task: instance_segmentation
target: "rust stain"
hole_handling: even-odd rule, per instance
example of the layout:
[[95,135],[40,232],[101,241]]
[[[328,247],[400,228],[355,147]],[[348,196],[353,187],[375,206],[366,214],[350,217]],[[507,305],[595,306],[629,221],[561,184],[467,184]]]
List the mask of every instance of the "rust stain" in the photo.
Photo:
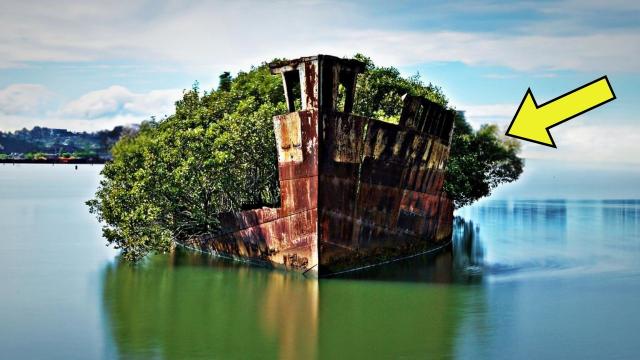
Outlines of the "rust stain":
[[[256,262],[298,271],[312,270],[321,276],[426,251],[450,240],[452,229],[453,205],[442,189],[453,128],[454,112],[421,97],[405,96],[399,124],[395,125],[348,113],[354,98],[356,75],[365,69],[359,61],[319,55],[270,65],[273,74],[283,74],[288,102],[292,95],[289,82],[300,74],[302,110],[274,117],[274,127],[277,145],[281,206],[277,208],[264,208],[221,215],[222,229],[220,233],[190,239],[187,244],[204,251],[250,259]],[[344,109],[338,109],[338,89],[341,84],[345,90]]]
[[301,126],[299,114],[297,112],[288,114],[280,118],[274,119],[274,125],[275,133],[277,134],[276,139],[279,163],[294,162],[301,162],[303,158],[302,149]]

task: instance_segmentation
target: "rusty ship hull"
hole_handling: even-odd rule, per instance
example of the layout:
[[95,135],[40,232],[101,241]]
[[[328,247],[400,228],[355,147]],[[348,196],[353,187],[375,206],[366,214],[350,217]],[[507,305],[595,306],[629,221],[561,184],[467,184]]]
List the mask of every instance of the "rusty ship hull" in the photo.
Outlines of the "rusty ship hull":
[[[406,95],[399,125],[350,114],[353,105],[357,76],[364,68],[361,62],[324,55],[319,55],[271,65],[271,72],[282,77],[290,113],[274,117],[281,199],[280,207],[256,209],[221,215],[221,232],[187,240],[183,245],[200,251],[237,258],[260,264],[325,276],[426,252],[443,247],[450,242],[452,232],[453,204],[443,191],[445,166],[448,159],[455,113],[423,98]],[[297,95],[301,109],[295,109]]]

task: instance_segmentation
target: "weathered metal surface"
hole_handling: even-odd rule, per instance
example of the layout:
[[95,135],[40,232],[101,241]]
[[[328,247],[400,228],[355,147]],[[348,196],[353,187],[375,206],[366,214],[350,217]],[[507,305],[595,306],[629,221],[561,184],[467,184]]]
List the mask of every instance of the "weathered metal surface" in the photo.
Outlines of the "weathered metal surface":
[[317,178],[318,151],[317,126],[317,111],[307,110],[274,117],[274,126],[277,142],[281,204],[280,208],[265,208],[221,215],[222,229],[221,233],[198,237],[186,241],[186,245],[207,252],[242,258],[256,263],[279,266],[289,269],[303,271],[318,263],[317,242]]
[[[448,240],[451,233],[452,204],[442,191],[445,163],[448,156],[453,112],[440,109],[432,114],[440,115],[432,121],[428,115],[423,119],[417,119],[412,115],[405,114],[400,125],[389,124],[372,119],[337,112],[325,113],[323,117],[322,150],[319,168],[319,219],[320,225],[319,246],[321,275],[367,265],[428,250],[440,242]],[[410,106],[415,99],[407,96],[404,107]],[[438,105],[428,104],[432,109]]]
[[[224,215],[222,233],[190,240],[188,244],[201,250],[246,258],[291,269],[317,272],[324,275],[424,252],[449,241],[452,230],[453,205],[443,192],[444,174],[453,128],[454,112],[420,97],[405,96],[402,114],[398,125],[349,114],[354,98],[356,75],[364,69],[360,62],[321,55],[272,65],[272,73],[282,75],[290,113],[274,117],[274,127],[277,144],[281,201],[280,208],[265,208]],[[298,80],[302,108],[296,112],[293,95]],[[338,109],[338,92],[341,84],[344,90],[343,109]]]

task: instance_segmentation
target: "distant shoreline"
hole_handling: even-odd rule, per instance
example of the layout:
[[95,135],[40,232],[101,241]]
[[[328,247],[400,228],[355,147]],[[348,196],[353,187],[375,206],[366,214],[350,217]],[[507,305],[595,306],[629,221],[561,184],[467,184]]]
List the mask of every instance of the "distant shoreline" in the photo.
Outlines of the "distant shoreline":
[[64,160],[56,159],[38,160],[18,159],[20,160],[7,159],[5,160],[0,160],[0,164],[105,164],[108,160],[100,159],[95,159],[91,160],[85,159],[72,159]]

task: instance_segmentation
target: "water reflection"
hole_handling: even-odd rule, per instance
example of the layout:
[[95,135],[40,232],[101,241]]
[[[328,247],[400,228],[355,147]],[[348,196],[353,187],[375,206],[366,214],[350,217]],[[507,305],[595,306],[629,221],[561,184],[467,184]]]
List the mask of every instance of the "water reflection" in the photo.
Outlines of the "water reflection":
[[436,255],[419,256],[331,278],[320,282],[320,346],[322,358],[448,358],[457,356],[462,332],[482,330],[487,306],[482,280],[483,249],[478,240],[478,227],[457,217],[451,246]]
[[[436,256],[422,256],[329,279],[313,280],[300,275],[249,267],[206,256],[179,251],[171,255],[151,257],[147,263],[137,266],[116,262],[105,268],[102,294],[107,328],[115,353],[107,356],[122,358],[381,358],[535,358],[632,357],[638,350],[631,335],[640,315],[635,304],[640,293],[639,264],[640,202],[566,201],[490,202],[460,211],[456,220],[452,246]],[[602,336],[616,340],[616,347],[599,346]]]
[[95,218],[87,213],[84,201],[92,196],[99,181],[98,168],[43,167],[38,165],[3,168],[0,172],[0,242],[0,270],[4,278],[0,307],[0,354],[7,359],[38,358],[178,358],[458,358],[469,359],[574,358],[581,359],[638,358],[637,325],[640,319],[640,200],[535,201],[482,202],[457,213],[466,220],[458,223],[453,248],[435,258],[419,258],[378,269],[368,277],[317,281],[290,274],[242,266],[208,257],[182,253],[148,258],[148,263],[134,267],[113,260],[115,254],[104,246]]
[[602,202],[601,211],[602,221],[606,223],[611,229],[607,237],[616,236],[616,241],[611,245],[624,249],[636,251],[640,250],[640,244],[637,240],[640,233],[640,200],[609,200]]
[[456,275],[456,279],[462,282],[472,282],[480,280],[483,272],[484,249],[481,243],[479,235],[481,229],[471,221],[467,221],[460,217],[454,218],[454,231],[452,239],[453,251],[453,260],[454,262],[452,270],[453,274]]
[[422,255],[386,264],[382,266],[376,266],[353,272],[342,274],[333,278],[384,281],[404,281],[430,283],[478,283],[482,281],[483,249],[479,241],[479,228],[472,223],[457,216],[454,220],[454,231],[451,244],[435,255]]
[[637,240],[640,232],[640,202],[636,200],[583,200],[579,201],[559,200],[538,200],[536,201],[490,201],[468,208],[463,209],[457,213],[465,219],[482,225],[482,232],[476,229],[476,242],[483,244],[485,277],[489,273],[492,280],[500,280],[502,275],[533,276],[557,276],[561,274],[579,274],[627,270],[637,271],[637,256],[640,246]]
[[212,257],[192,254],[179,251],[171,255],[151,257],[147,263],[136,266],[121,261],[108,266],[104,273],[103,301],[111,332],[118,351],[118,357],[167,358],[203,358],[228,357],[239,352],[257,354],[261,357],[288,359],[300,357],[313,358],[316,352],[318,317],[318,283],[290,274],[247,267],[218,260]]
[[[454,352],[455,336],[467,308],[485,306],[480,295],[470,296],[475,290],[464,286],[442,286],[432,283],[468,282],[477,276],[463,275],[456,262],[467,267],[476,263],[477,255],[471,256],[465,252],[476,247],[468,243],[472,237],[465,235],[460,247],[456,246],[436,256],[420,257],[386,266],[377,271],[361,274],[358,280],[345,278],[322,280],[307,279],[300,275],[260,269],[180,250],[170,255],[150,257],[146,263],[136,266],[118,261],[108,266],[104,272],[103,302],[110,333],[118,353],[114,357],[210,358],[215,357],[235,358],[238,353],[251,357],[289,359],[305,358],[364,357],[397,356],[401,354],[412,357],[428,354],[449,355]],[[481,310],[467,310],[477,314]]]

